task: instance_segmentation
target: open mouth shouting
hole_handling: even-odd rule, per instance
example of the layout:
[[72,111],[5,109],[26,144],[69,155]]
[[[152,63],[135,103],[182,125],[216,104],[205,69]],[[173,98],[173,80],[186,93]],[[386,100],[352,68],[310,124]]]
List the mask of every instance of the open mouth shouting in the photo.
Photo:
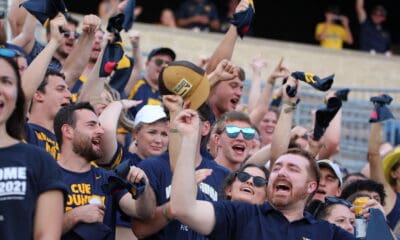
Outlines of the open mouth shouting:
[[245,144],[237,143],[238,144],[234,144],[232,147],[232,148],[235,153],[235,154],[239,155],[243,155],[245,152],[246,148]]

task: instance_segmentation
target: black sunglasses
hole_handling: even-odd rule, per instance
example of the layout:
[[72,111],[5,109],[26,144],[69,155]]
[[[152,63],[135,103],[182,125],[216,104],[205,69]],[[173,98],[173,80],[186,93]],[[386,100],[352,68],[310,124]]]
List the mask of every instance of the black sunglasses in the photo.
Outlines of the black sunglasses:
[[170,62],[169,61],[165,61],[162,59],[154,59],[154,62],[156,66],[160,67],[164,64],[168,65]]
[[340,204],[344,205],[349,208],[353,207],[352,206],[352,204],[348,201],[340,198],[328,196],[326,196],[325,199],[325,203],[326,205],[335,204]]
[[249,180],[250,178],[254,178],[253,179],[254,186],[259,187],[264,187],[268,182],[265,178],[258,176],[253,176],[246,172],[236,172],[236,176],[239,181],[241,182],[245,182]]

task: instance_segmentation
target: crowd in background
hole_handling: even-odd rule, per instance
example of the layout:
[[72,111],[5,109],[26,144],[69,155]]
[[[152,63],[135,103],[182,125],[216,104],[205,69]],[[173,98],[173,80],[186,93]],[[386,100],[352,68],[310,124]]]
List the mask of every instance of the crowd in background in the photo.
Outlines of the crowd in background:
[[[155,45],[144,60],[141,54],[140,34],[123,21],[130,15],[137,16],[143,9],[130,5],[132,1],[125,0],[113,5],[106,2],[99,9],[99,15],[89,14],[80,22],[69,15],[59,0],[54,11],[40,8],[36,0],[29,0],[19,7],[16,0],[8,13],[12,35],[7,38],[2,19],[0,35],[0,239],[278,239],[400,239],[400,148],[382,141],[382,123],[395,117],[387,106],[394,100],[384,93],[371,98],[371,108],[367,163],[360,172],[350,173],[337,160],[341,136],[342,102],[347,100],[348,89],[330,90],[335,76],[322,77],[305,71],[292,72],[281,58],[268,77],[262,74],[267,61],[260,56],[251,60],[252,82],[248,105],[242,104],[243,87],[246,74],[242,68],[231,61],[237,39],[248,35],[255,6],[248,0],[234,1],[228,22],[222,23],[213,4],[198,0],[185,2],[176,16],[177,22],[166,20],[170,27],[184,26],[202,31],[219,30],[225,24],[224,35],[209,58],[197,64],[179,58],[174,49]],[[316,37],[322,45],[340,47],[337,36],[333,37],[331,30],[341,36],[340,40],[351,45],[352,39],[345,17],[340,15],[337,8],[329,8],[326,12],[327,21],[316,27]],[[324,91],[323,107],[312,112],[312,129],[293,125],[293,119],[301,100],[300,85],[308,84],[316,91]],[[366,47],[387,43],[376,28],[375,16],[382,20],[387,11],[379,6],[371,12],[371,20],[362,8],[363,0],[357,0],[360,23],[366,24]],[[46,27],[46,43],[39,42],[35,37],[37,19]],[[121,37],[123,30],[128,31],[132,52],[124,52]],[[390,55],[390,50],[372,47],[374,51]],[[100,29],[102,18],[108,22],[106,29]],[[169,19],[174,13],[167,10],[163,18]],[[342,26],[332,21],[341,20]]]

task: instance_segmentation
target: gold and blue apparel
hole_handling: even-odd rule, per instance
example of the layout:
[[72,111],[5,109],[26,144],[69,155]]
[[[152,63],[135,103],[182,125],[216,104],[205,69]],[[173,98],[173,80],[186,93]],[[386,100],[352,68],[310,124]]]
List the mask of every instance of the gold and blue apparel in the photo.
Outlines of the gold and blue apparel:
[[60,150],[55,134],[47,129],[38,125],[29,122],[25,124],[26,143],[35,145],[49,153],[55,160],[59,160],[60,156]]
[[[76,207],[87,205],[92,199],[96,199],[96,201],[101,201],[105,206],[104,218],[103,223],[111,229],[112,233],[108,236],[107,240],[115,240],[115,234],[116,214],[120,200],[127,192],[125,189],[113,195],[107,195],[102,189],[101,185],[108,183],[108,178],[111,176],[115,176],[114,172],[110,171],[91,165],[90,170],[82,173],[69,171],[60,167],[64,181],[67,186],[67,194],[68,192],[67,200],[65,204],[65,211],[67,212]],[[73,234],[71,230],[63,236],[66,237]]]
[[34,217],[37,200],[42,193],[53,190],[61,190],[66,196],[66,186],[62,179],[61,171],[52,157],[42,149],[30,144],[22,143],[18,143],[11,146],[0,148],[0,239],[33,239],[33,235]]
[[[126,95],[124,90],[125,86],[129,80],[133,68],[134,62],[134,61],[131,57],[124,55],[118,63],[116,69],[109,82],[110,86],[119,92],[121,98],[126,98]],[[72,95],[71,100],[74,103],[76,103],[78,99],[78,95],[79,91],[84,83],[88,80],[86,76],[81,75],[77,81],[75,83],[71,90]]]
[[325,48],[338,49],[342,49],[343,47],[343,43],[347,38],[348,37],[345,30],[343,26],[336,24],[332,24],[327,26],[326,23],[319,23],[316,28],[315,35],[317,36],[321,34],[326,27],[326,37],[320,43],[321,46]]
[[[170,200],[172,178],[173,174],[170,169],[170,164],[168,151],[162,154],[145,159],[139,163],[138,167],[140,167],[146,174],[149,180],[149,182],[155,194],[157,207],[162,205]],[[214,160],[202,154],[202,159],[200,164],[195,170],[204,169],[213,169],[212,174],[199,184],[197,195],[197,200],[203,200],[212,202],[221,200],[222,195],[222,187],[225,177],[229,174],[229,170],[217,164]],[[145,239],[178,239],[176,240],[184,239],[189,240],[194,239],[198,240],[202,239],[206,240],[207,238],[193,231],[186,225],[176,220],[172,220],[165,227],[155,234]]]
[[142,100],[142,103],[133,108],[129,109],[129,114],[132,119],[136,116],[137,112],[145,105],[161,105],[162,101],[160,93],[158,90],[152,88],[145,79],[141,79],[133,86],[129,94],[128,99],[133,100]]

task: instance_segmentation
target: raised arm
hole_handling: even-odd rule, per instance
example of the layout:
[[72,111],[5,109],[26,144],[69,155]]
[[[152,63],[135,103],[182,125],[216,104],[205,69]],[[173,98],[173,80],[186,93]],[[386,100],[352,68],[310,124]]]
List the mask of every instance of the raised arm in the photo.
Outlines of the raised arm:
[[385,204],[384,208],[386,215],[391,212],[396,202],[397,196],[395,192],[392,187],[386,179],[384,173],[382,162],[380,158],[379,148],[382,142],[382,127],[380,122],[374,122],[376,123],[371,123],[370,134],[368,145],[368,161],[370,165],[370,175],[371,179],[384,185],[385,192],[387,196],[385,200]]
[[25,52],[29,54],[32,50],[35,42],[35,32],[37,21],[34,17],[34,16],[27,12],[24,24],[22,28],[22,30],[16,37],[12,39],[12,43],[18,46],[19,46],[25,50]]
[[66,59],[63,65],[63,71],[65,75],[67,86],[71,89],[79,78],[86,66],[89,60],[93,41],[95,36],[96,31],[100,25],[101,21],[96,15],[91,14],[84,16],[82,30],[82,34],[79,39],[76,45]]
[[266,145],[261,148],[250,157],[246,162],[247,163],[251,163],[264,166],[270,159],[271,155],[271,144],[267,144],[269,145]]
[[170,121],[170,130],[169,139],[168,152],[170,160],[170,167],[172,172],[174,171],[176,163],[179,153],[182,142],[182,138],[180,134],[176,134],[172,129],[176,129],[175,123],[175,119],[179,113],[183,110],[183,100],[181,96],[177,95],[166,95],[162,97],[163,105],[168,109]]
[[[228,59],[229,61],[232,57],[233,52],[234,48],[238,35],[236,26],[232,24],[231,24],[227,32],[224,36],[222,40],[214,51],[211,57],[210,56],[210,61],[206,68],[206,73],[211,73],[223,59]],[[235,12],[245,11],[249,6],[249,4],[248,0],[241,0],[237,7],[236,8]]]
[[[288,148],[291,136],[291,130],[292,124],[293,114],[296,107],[296,104],[299,98],[298,86],[299,84],[297,80],[290,76],[289,76],[287,81],[283,87],[282,94],[283,101],[280,115],[274,131],[272,140],[271,145],[271,161],[270,166],[273,166],[273,164],[278,157],[286,152]],[[289,96],[286,89],[290,86],[293,90],[293,88],[297,90],[295,96]]]
[[267,63],[261,56],[260,54],[253,59],[252,60],[250,64],[252,71],[253,75],[251,79],[251,85],[249,93],[248,108],[250,113],[255,107],[258,99],[259,99],[261,90],[260,89],[262,69],[267,67]]
[[361,23],[365,21],[367,17],[367,13],[366,13],[364,4],[364,0],[356,0],[355,5],[355,7],[359,22]]
[[50,64],[51,59],[59,45],[62,40],[62,36],[59,30],[60,27],[66,24],[65,18],[61,13],[57,17],[50,21],[51,33],[51,38],[46,46],[27,68],[24,73],[22,77],[22,86],[25,96],[25,101],[26,109],[28,109],[33,96],[40,84],[43,80],[47,70],[47,66]]
[[172,215],[176,217],[181,222],[187,225],[195,231],[203,235],[208,235],[213,229],[216,223],[214,209],[211,202],[196,200],[197,193],[195,175],[195,153],[197,148],[200,143],[199,129],[200,127],[200,120],[197,112],[187,109],[179,113],[174,122],[178,132],[182,135],[182,143],[178,159],[176,164],[172,181],[170,207]]
[[112,158],[117,150],[118,145],[117,140],[117,130],[119,118],[122,110],[126,110],[132,107],[134,107],[141,103],[141,101],[129,100],[122,100],[116,101],[110,103],[102,112],[99,117],[99,121],[104,131],[101,143],[101,147],[103,150],[103,157],[96,162],[103,165],[109,164],[112,160]]
[[106,81],[106,78],[101,78],[99,77],[100,73],[100,69],[102,60],[104,54],[105,46],[107,42],[110,38],[110,33],[107,32],[103,38],[102,49],[99,55],[93,68],[88,77],[86,82],[82,85],[78,99],[78,102],[83,102],[87,101],[90,102],[94,97],[98,97],[102,93],[104,89],[104,85]]
[[346,35],[344,40],[346,43],[350,45],[353,44],[353,38],[351,30],[349,26],[349,20],[347,16],[340,16],[341,21],[343,26],[345,30]]
[[258,127],[263,118],[268,111],[269,107],[269,105],[273,96],[273,89],[276,81],[277,80],[275,79],[288,77],[289,73],[290,73],[288,69],[282,64],[283,62],[283,58],[281,58],[279,62],[271,74],[268,78],[265,86],[262,91],[261,95],[260,95],[254,108],[250,110],[249,116],[251,120],[252,123]]
[[7,16],[9,24],[10,24],[12,36],[13,38],[17,36],[22,30],[26,17],[27,13],[26,9],[22,7],[19,7],[20,1],[16,0],[13,0],[9,9]]
[[132,30],[127,34],[129,34],[129,38],[131,42],[132,48],[132,56],[134,59],[134,65],[129,79],[126,85],[124,90],[126,95],[130,95],[129,94],[132,88],[137,82],[140,79],[141,73],[143,70],[143,61],[140,50],[140,32],[137,30]]

